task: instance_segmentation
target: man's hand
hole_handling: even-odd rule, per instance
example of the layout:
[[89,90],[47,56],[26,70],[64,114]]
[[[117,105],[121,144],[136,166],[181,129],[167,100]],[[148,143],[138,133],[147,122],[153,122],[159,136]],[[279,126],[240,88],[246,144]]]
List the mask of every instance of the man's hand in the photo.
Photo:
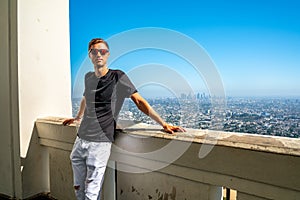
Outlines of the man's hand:
[[63,121],[63,124],[64,126],[69,125],[73,123],[74,123],[75,119],[76,118],[69,118],[71,119],[67,119]]
[[76,121],[80,121],[80,118],[76,117],[77,118],[72,118],[64,120],[63,123],[64,126],[69,125],[75,122]]
[[168,124],[164,124],[163,127],[165,132],[172,134],[175,132],[186,132],[184,128],[183,130],[183,128],[179,126],[175,126]]

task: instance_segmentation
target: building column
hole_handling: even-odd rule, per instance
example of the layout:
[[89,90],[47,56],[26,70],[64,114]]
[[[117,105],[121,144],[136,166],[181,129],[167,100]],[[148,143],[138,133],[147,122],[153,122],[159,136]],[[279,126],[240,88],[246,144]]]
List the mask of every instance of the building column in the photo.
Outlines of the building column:
[[18,50],[17,35],[18,31],[17,29],[18,25],[17,18],[17,0],[0,0],[0,42],[1,46],[0,55],[0,65],[1,69],[0,78],[0,84],[1,88],[0,93],[0,132],[1,136],[0,145],[0,160],[1,158],[0,167],[0,194],[11,198],[22,199],[21,171],[19,125],[19,114],[18,91]]

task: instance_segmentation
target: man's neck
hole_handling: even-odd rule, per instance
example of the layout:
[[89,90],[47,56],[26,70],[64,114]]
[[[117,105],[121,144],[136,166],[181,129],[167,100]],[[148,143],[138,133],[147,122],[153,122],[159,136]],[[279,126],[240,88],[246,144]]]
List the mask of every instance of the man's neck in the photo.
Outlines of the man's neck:
[[105,75],[106,75],[106,73],[110,70],[106,67],[108,66],[105,66],[101,67],[94,67],[95,69],[95,74],[97,77],[101,77]]

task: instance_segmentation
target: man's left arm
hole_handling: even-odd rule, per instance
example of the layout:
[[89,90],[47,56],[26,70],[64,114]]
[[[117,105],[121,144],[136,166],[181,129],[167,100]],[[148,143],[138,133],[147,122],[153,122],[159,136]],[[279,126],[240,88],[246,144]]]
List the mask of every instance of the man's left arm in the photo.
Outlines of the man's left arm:
[[134,93],[130,96],[131,98],[138,108],[140,110],[144,113],[150,117],[159,124],[163,127],[164,131],[171,134],[177,131],[185,132],[185,131],[182,127],[178,126],[174,126],[167,123],[161,118],[149,104],[137,91],[136,93]]

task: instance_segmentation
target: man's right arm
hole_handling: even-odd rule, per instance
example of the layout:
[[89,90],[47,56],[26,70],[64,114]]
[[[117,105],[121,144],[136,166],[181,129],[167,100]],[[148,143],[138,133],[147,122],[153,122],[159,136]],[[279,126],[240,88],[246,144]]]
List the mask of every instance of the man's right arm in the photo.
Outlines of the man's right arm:
[[76,119],[81,119],[83,116],[86,104],[86,100],[84,95],[83,98],[82,98],[78,112],[75,118]]
[[84,95],[83,98],[82,98],[78,112],[75,118],[72,118],[64,120],[63,125],[67,125],[71,124],[75,121],[77,121],[81,120],[81,119],[83,116],[86,104],[86,100]]

